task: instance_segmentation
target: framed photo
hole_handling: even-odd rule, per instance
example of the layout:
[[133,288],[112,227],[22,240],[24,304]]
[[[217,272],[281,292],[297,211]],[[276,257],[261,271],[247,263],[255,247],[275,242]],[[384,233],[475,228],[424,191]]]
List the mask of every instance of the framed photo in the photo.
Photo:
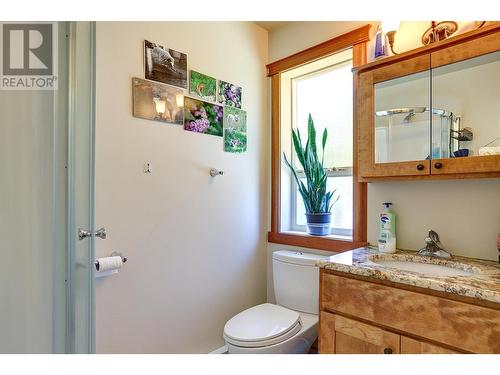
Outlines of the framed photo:
[[213,135],[223,137],[223,118],[224,108],[220,105],[188,97],[184,97],[184,129],[190,131],[205,134]]
[[245,111],[232,107],[225,107],[224,112],[224,151],[228,152],[239,153],[245,152],[247,149],[247,115]]
[[144,45],[145,73],[145,78],[156,81],[187,89],[187,55],[169,48],[165,48],[158,44],[145,40]]
[[219,88],[218,97],[218,102],[223,104],[223,105],[232,107],[241,108],[242,98],[242,88],[238,86],[232,84],[221,80],[219,80],[218,90]]
[[216,89],[217,87],[215,78],[206,75],[193,70],[190,70],[190,89],[189,91],[190,95],[195,95],[199,97],[204,100],[209,101],[216,102]]
[[183,90],[172,86],[134,77],[132,78],[133,104],[133,116],[140,118],[182,125],[183,123]]

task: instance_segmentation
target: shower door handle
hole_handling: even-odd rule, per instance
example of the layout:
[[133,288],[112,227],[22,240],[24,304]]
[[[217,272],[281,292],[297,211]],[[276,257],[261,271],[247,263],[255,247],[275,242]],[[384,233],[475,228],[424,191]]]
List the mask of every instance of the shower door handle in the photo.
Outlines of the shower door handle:
[[102,239],[106,239],[107,235],[106,234],[106,229],[103,227],[97,230],[98,231],[93,232],[80,228],[79,228],[78,232],[78,236],[79,240],[82,240],[86,238],[94,236],[94,237],[98,237]]

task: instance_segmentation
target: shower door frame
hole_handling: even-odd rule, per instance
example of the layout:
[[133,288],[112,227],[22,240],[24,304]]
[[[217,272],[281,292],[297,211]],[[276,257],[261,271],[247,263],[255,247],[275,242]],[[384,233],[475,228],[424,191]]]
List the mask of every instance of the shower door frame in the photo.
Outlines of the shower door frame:
[[65,353],[95,354],[95,312],[94,281],[95,237],[93,236],[80,240],[78,236],[78,228],[94,231],[95,224],[95,63],[95,22],[69,22],[68,32],[69,44],[68,64],[69,68],[68,101],[68,156],[67,195],[67,245],[66,296],[66,318]]

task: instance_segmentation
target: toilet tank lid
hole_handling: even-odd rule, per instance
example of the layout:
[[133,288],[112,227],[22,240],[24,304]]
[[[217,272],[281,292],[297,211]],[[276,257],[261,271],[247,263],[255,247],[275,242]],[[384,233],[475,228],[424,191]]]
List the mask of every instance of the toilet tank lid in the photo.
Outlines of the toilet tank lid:
[[273,252],[273,259],[284,262],[293,264],[302,265],[315,266],[318,261],[322,260],[326,260],[329,258],[328,256],[306,253],[299,251],[293,251],[282,250]]

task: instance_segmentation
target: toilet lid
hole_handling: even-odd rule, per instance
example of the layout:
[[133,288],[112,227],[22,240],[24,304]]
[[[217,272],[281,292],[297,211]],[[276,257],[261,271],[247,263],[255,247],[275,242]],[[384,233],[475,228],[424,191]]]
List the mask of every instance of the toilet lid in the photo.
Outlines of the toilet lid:
[[224,330],[224,338],[229,342],[241,346],[263,346],[282,341],[292,336],[300,330],[301,326],[299,313],[295,311],[274,304],[266,303],[248,309],[236,315],[226,323]]

